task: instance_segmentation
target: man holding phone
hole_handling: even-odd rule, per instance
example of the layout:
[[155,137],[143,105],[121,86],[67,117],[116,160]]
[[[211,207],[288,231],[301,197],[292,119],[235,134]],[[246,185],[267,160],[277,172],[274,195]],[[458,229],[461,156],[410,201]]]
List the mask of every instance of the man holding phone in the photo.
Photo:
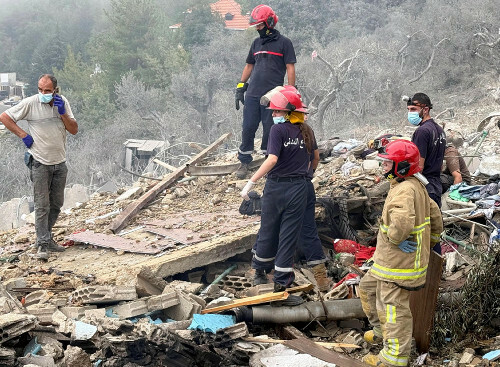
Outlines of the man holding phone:
[[[47,260],[49,252],[59,252],[64,251],[64,247],[58,245],[52,238],[52,229],[57,219],[64,201],[64,192],[67,174],[66,159],[66,131],[74,135],[78,132],[78,125],[74,117],[69,103],[65,97],[57,94],[57,80],[53,75],[43,74],[38,81],[38,95],[34,95],[23,100],[17,105],[10,108],[0,115],[0,120],[6,128],[20,138],[28,149],[24,160],[30,170],[30,178],[33,183],[33,191],[35,207],[35,214],[36,244],[38,248],[37,257]],[[27,120],[29,129],[29,134],[16,124],[21,120]]]

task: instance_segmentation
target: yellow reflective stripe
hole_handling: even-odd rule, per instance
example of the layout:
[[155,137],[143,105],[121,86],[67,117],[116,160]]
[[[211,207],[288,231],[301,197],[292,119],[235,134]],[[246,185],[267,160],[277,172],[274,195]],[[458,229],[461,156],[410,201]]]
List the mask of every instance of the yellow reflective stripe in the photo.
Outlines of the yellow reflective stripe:
[[412,269],[395,269],[387,268],[375,263],[372,267],[371,271],[377,275],[387,279],[402,280],[407,280],[418,279],[426,275],[427,267]]
[[[426,225],[430,225],[430,217],[426,217],[424,223],[421,224],[417,226],[413,227],[412,232],[411,230],[410,234],[416,234],[421,232],[424,231]],[[390,227],[382,223],[380,225],[380,229],[383,233],[387,233]]]
[[420,268],[421,264],[421,260],[422,244],[422,233],[418,233],[416,236],[417,244],[417,248],[416,250],[414,267],[416,269]]
[[392,356],[397,358],[399,355],[400,346],[399,343],[399,339],[397,338],[393,338],[391,339],[387,339],[387,351],[388,355]]
[[399,356],[391,355],[388,350],[387,351],[385,347],[382,351],[381,349],[380,355],[392,365],[401,366],[407,366],[408,362],[408,357],[406,356]]
[[396,323],[396,307],[391,305],[386,305],[386,322],[389,323]]
[[436,233],[431,233],[431,241],[434,242],[439,242],[440,240],[440,234]]

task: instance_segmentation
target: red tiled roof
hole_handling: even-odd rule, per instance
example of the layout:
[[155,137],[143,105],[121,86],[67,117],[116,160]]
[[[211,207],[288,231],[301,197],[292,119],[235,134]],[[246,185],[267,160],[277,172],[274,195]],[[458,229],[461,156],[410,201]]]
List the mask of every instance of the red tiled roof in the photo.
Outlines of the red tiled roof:
[[[241,6],[234,0],[219,0],[215,3],[210,4],[212,11],[218,12],[225,21],[226,28],[231,29],[244,30],[249,27],[249,15],[241,15]],[[234,17],[230,20],[226,20],[225,17],[229,13]]]

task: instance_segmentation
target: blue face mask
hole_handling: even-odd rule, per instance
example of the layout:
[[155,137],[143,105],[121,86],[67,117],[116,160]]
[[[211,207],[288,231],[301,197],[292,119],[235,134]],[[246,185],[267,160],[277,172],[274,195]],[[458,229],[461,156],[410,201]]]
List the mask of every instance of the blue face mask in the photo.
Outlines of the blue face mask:
[[284,123],[286,120],[284,116],[281,116],[277,117],[273,117],[273,121],[275,125],[276,124]]
[[408,120],[411,124],[416,126],[419,125],[422,120],[423,119],[419,116],[419,112],[408,112]]
[[38,94],[40,102],[43,103],[47,104],[48,103],[53,99],[53,95],[52,93],[48,94],[44,94],[40,92]]

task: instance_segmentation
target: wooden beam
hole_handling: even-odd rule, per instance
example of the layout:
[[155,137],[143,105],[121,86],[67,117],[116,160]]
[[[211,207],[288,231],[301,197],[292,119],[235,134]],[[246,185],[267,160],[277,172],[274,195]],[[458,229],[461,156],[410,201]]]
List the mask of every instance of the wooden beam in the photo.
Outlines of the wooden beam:
[[190,160],[182,167],[177,168],[175,171],[164,177],[164,179],[157,184],[140,198],[128,205],[124,211],[123,210],[108,227],[115,234],[125,227],[129,220],[135,216],[140,210],[156,198],[159,193],[163,191],[172,184],[187,171],[188,165],[194,164],[201,160],[225,141],[232,133],[226,133],[209,146]]
[[426,284],[424,288],[410,293],[410,306],[413,317],[413,336],[415,337],[417,349],[420,353],[425,353],[429,351],[431,334],[439,290],[439,286],[441,278],[444,258],[435,252],[431,251],[426,278]]
[[290,294],[286,292],[280,292],[268,293],[256,296],[239,299],[233,301],[232,303],[220,306],[218,306],[202,310],[201,314],[213,313],[230,309],[243,306],[260,304],[269,302],[274,301],[286,300]]
[[[283,344],[288,340],[278,339],[265,338],[253,337],[244,337],[243,340],[247,342],[265,343],[274,344]],[[326,348],[353,348],[357,349],[362,347],[355,344],[342,343],[330,342],[315,342],[316,344]]]
[[156,158],[152,160],[154,161],[153,162],[173,172],[173,171],[177,170],[177,167],[173,166],[162,161]]
[[306,338],[301,337],[296,339],[288,340],[283,343],[286,346],[302,353],[308,354],[321,360],[327,362],[336,364],[337,366],[348,367],[366,367],[366,365],[360,361],[348,356],[327,349]]

